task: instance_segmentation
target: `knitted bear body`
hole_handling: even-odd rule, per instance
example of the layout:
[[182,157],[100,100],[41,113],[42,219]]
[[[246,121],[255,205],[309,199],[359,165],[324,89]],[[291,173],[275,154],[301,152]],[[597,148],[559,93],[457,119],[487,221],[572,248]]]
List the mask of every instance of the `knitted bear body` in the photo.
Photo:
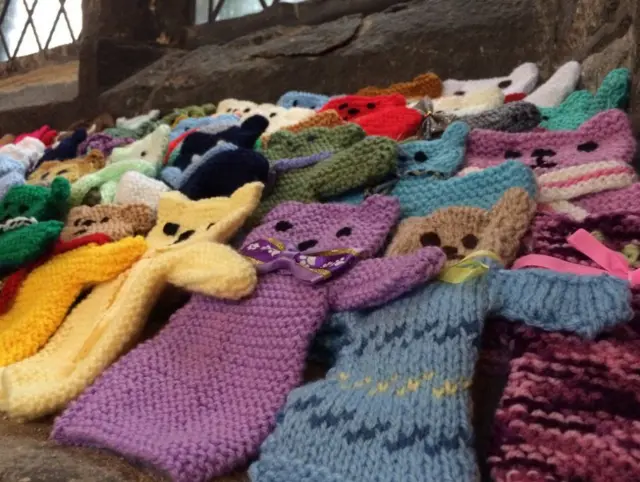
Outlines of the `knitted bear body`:
[[144,327],[148,314],[166,285],[170,283],[188,290],[231,299],[238,299],[250,293],[256,285],[256,274],[250,263],[230,248],[215,242],[228,240],[242,224],[257,203],[262,190],[262,184],[248,184],[228,198],[215,198],[194,202],[175,192],[163,194],[158,211],[158,221],[146,239],[148,247],[142,258],[129,269],[110,281],[97,287],[71,311],[44,349],[15,368],[6,371],[12,373],[11,385],[14,390],[7,396],[20,402],[22,409],[15,408],[15,412],[26,418],[38,417],[59,409],[75,397],[89,384],[132,343]]
[[338,481],[363,482],[399,480],[445,480],[469,482],[478,480],[473,447],[469,391],[478,349],[478,338],[487,314],[494,312],[550,329],[571,328],[588,335],[603,327],[625,319],[630,313],[625,283],[611,277],[580,278],[543,272],[513,272],[495,269],[480,277],[457,284],[438,282],[422,287],[382,308],[369,312],[352,312],[345,314],[349,341],[325,379],[295,390],[289,397],[275,431],[262,446],[260,459],[249,469],[254,482],[315,482]]
[[[311,337],[330,311],[378,305],[396,297],[436,273],[444,258],[438,249],[426,248],[410,256],[384,259],[361,260],[338,277],[317,285],[311,285],[287,273],[275,272],[264,274],[253,297],[240,302],[222,302],[197,295],[169,321],[168,325],[159,335],[125,357],[111,369],[58,420],[54,437],[62,442],[109,448],[133,459],[150,463],[167,472],[177,481],[204,481],[240,466],[253,456],[274,425],[277,411],[282,407],[289,392],[302,381],[305,356]],[[361,258],[370,256],[379,249],[399,213],[398,201],[375,195],[360,206],[283,203],[265,218],[265,223],[249,234],[243,252],[249,254],[260,240],[276,238],[312,255],[311,247],[320,250],[358,249]],[[167,386],[176,386],[172,396],[166,398]],[[135,396],[127,387],[136,384]],[[119,409],[123,403],[129,408],[125,413]],[[157,403],[157,409],[149,411],[149,406]]]

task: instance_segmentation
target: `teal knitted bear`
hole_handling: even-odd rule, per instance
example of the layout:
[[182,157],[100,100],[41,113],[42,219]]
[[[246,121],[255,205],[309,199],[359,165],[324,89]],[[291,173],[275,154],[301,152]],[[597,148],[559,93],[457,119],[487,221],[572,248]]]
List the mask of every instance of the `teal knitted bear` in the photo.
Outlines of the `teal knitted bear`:
[[595,95],[586,90],[575,91],[571,94],[557,107],[539,108],[542,118],[541,127],[551,130],[573,130],[600,112],[609,109],[616,108],[623,109],[627,107],[629,101],[631,73],[625,68],[620,68],[611,71],[603,80]]

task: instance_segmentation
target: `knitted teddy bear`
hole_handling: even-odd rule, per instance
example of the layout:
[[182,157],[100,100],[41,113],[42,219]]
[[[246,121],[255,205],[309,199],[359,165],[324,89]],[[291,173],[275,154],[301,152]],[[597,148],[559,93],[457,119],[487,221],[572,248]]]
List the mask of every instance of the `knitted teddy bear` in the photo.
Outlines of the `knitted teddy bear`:
[[109,282],[99,285],[71,311],[58,330],[40,352],[5,372],[3,380],[10,380],[2,387],[7,399],[13,399],[14,413],[26,418],[36,418],[60,409],[80,394],[89,384],[130,346],[141,332],[151,309],[168,283],[187,290],[221,298],[237,300],[250,294],[256,285],[256,273],[251,263],[226,245],[218,244],[231,238],[258,203],[262,189],[262,184],[255,183],[244,186],[228,198],[222,197],[193,202],[176,191],[162,194],[158,211],[157,222],[146,238],[147,249],[141,259],[128,270]]
[[144,138],[124,147],[115,148],[109,158],[107,166],[96,172],[84,176],[72,185],[70,200],[72,205],[78,205],[82,203],[89,192],[99,188],[101,203],[109,203],[113,202],[118,181],[126,172],[136,171],[153,178],[157,175],[160,166],[167,146],[170,129],[165,125],[160,125],[156,130]]
[[40,128],[32,132],[19,135],[12,141],[18,143],[23,139],[27,137],[35,138],[39,140],[46,146],[50,146],[53,142],[57,135],[57,133],[55,130],[51,129],[49,125],[45,125]]
[[[466,206],[464,193],[457,191],[459,204],[435,210],[430,216],[402,221],[388,253],[391,257],[439,244],[449,260],[439,280],[419,287],[408,294],[377,309],[334,314],[342,319],[346,342],[325,379],[294,389],[278,419],[278,425],[262,446],[259,460],[249,468],[252,482],[303,480],[366,482],[377,480],[479,481],[473,445],[470,389],[484,320],[492,312],[550,330],[569,329],[583,336],[593,336],[597,331],[627,319],[631,313],[626,282],[609,276],[591,277],[552,274],[541,270],[518,272],[501,269],[500,257],[506,262],[516,253],[520,237],[525,233],[536,202],[523,188],[510,188],[489,212]],[[476,250],[474,256],[461,260],[462,253],[449,248],[463,246],[463,253]],[[433,184],[438,188],[447,182]]]
[[531,103],[527,102],[512,102],[491,110],[471,116],[467,116],[462,119],[468,125],[470,129],[484,129],[508,132],[524,132],[532,130],[537,127],[541,120],[541,115],[539,109]]
[[610,71],[602,82],[595,95],[586,90],[575,91],[571,94],[557,107],[541,107],[542,121],[540,126],[550,130],[570,130],[577,129],[584,123],[602,111],[615,108],[622,109],[628,106],[630,90],[630,71],[624,67]]
[[0,201],[13,186],[20,185],[25,183],[26,166],[22,163],[8,156],[9,155],[0,154]]
[[503,77],[481,79],[465,80],[448,79],[443,82],[443,96],[462,95],[475,91],[496,86],[503,90],[505,95],[523,93],[527,94],[533,91],[537,83],[539,74],[539,70],[536,64],[532,63],[524,63],[514,69],[509,76]]
[[72,135],[59,142],[56,147],[47,149],[38,162],[60,160],[61,161],[76,158],[79,146],[87,139],[87,131],[83,127],[74,131]]
[[[146,246],[144,239],[140,237],[126,239],[101,246],[89,244],[56,256],[31,272],[21,284],[11,308],[8,312],[0,316],[0,368],[24,359],[36,353],[56,331],[64,319],[69,309],[84,289],[113,278],[130,267],[145,252]],[[44,298],[42,292],[48,293]]]
[[370,259],[381,247],[400,214],[397,199],[374,195],[361,205],[282,203],[265,218],[264,223],[249,234],[241,252],[255,261],[262,275],[253,297],[239,302],[225,302],[197,295],[171,318],[167,326],[155,337],[127,355],[109,370],[57,420],[53,434],[55,440],[69,444],[108,448],[134,460],[141,460],[166,472],[176,481],[205,481],[239,467],[256,454],[261,443],[275,424],[276,414],[285,402],[288,393],[302,381],[306,350],[312,335],[330,312],[377,306],[397,297],[436,274],[444,258],[440,249],[425,248],[409,256],[383,259]]
[[71,183],[75,182],[83,176],[102,169],[105,165],[106,158],[102,151],[95,149],[83,156],[63,161],[46,161],[41,163],[36,170],[31,173],[27,180],[28,184],[48,186],[55,177],[62,177],[66,179]]
[[156,216],[154,210],[144,204],[130,204],[128,205],[113,205],[79,206],[71,209],[68,216],[63,229],[60,234],[60,240],[67,242],[83,236],[99,233],[106,234],[112,240],[116,241],[129,236],[140,235],[146,235],[154,225]]
[[38,139],[30,137],[26,137],[18,142],[0,146],[0,155],[5,155],[17,161],[22,163],[27,171],[32,170],[37,164],[43,155],[45,150],[45,145]]
[[277,105],[286,108],[299,107],[317,110],[323,107],[330,99],[330,97],[325,95],[298,91],[289,91],[282,95],[277,102]]
[[[294,152],[298,160],[303,160],[299,168],[290,165],[279,172],[269,193],[249,220],[249,225],[256,225],[266,213],[283,201],[292,200],[306,202],[322,201],[360,187],[377,185],[396,169],[397,157],[397,147],[395,141],[382,137],[368,137],[334,153],[324,160],[317,162],[322,156],[313,158],[313,154],[319,151],[312,144],[318,139],[320,149],[327,149],[327,137],[317,137],[312,133],[304,131],[297,134],[281,132],[284,146],[290,146],[294,149],[284,148],[289,152]],[[338,143],[351,143],[356,133],[349,131],[346,136],[341,135],[334,139]],[[272,144],[273,138],[269,143],[267,158],[280,150]],[[286,139],[294,140],[290,145]]]
[[0,203],[0,272],[8,273],[31,261],[35,260],[55,242],[59,235],[64,223],[57,219],[64,219],[67,212],[67,201],[70,190],[68,180],[61,178],[55,178],[50,187],[23,185],[13,186]]
[[270,134],[275,132],[285,127],[292,125],[309,118],[315,114],[315,110],[299,107],[286,108],[273,104],[264,103],[251,108],[248,112],[244,111],[240,116],[243,120],[255,115],[259,115],[267,119],[268,123],[265,133]]
[[[335,110],[326,110],[328,111],[319,112],[305,120],[299,122],[290,126],[284,127],[283,130],[294,132],[298,132],[314,127],[324,127],[331,128],[344,125],[345,123]],[[262,138],[263,142],[269,136],[263,136]]]
[[258,104],[250,101],[246,101],[230,98],[221,101],[218,105],[216,112],[218,114],[233,114],[239,116],[249,113],[253,108],[257,107]]
[[124,205],[141,203],[146,205],[156,211],[162,194],[171,190],[164,182],[148,177],[141,173],[134,171],[129,171],[123,175],[118,183],[114,199],[114,203]]
[[406,107],[406,100],[402,95],[398,94],[371,97],[367,96],[351,95],[334,98],[327,103],[319,112],[334,110],[346,121],[360,125],[369,136],[385,136],[398,141],[414,136],[423,120],[423,115],[415,109]]
[[554,132],[507,133],[476,129],[469,136],[467,151],[467,167],[462,173],[502,163],[506,159],[516,159],[531,167],[536,174],[540,190],[540,203],[550,204],[550,208],[578,216],[585,216],[580,197],[601,191],[629,186],[636,178],[631,162],[635,151],[636,143],[628,116],[620,110],[612,109],[597,115],[574,131]]
[[552,76],[524,99],[525,101],[533,104],[539,107],[555,107],[562,103],[575,89],[580,79],[581,69],[580,63],[576,61],[569,61],[558,68]]
[[116,127],[130,129],[134,130],[141,126],[141,125],[150,121],[155,121],[159,117],[160,111],[156,109],[153,109],[146,113],[130,118],[120,117],[116,119]]
[[189,117],[204,117],[212,115],[216,112],[216,105],[209,103],[201,105],[193,105],[180,108],[176,108],[171,112],[162,118],[162,122],[171,126],[174,127],[182,120]]
[[130,144],[136,141],[134,138],[122,137],[115,137],[103,132],[99,132],[88,136],[78,147],[77,154],[81,156],[85,155],[92,150],[96,149],[102,152],[107,158],[115,148]]
[[433,109],[436,114],[447,113],[456,115],[458,117],[462,117],[479,114],[486,111],[500,107],[504,104],[504,95],[501,89],[497,87],[489,87],[484,89],[473,91],[464,95],[455,95],[433,99]]
[[122,127],[114,127],[106,129],[102,132],[112,137],[121,138],[132,138],[135,140],[139,140],[151,133],[161,124],[156,121],[144,121],[134,129]]
[[173,141],[179,137],[191,131],[197,130],[204,127],[217,124],[223,124],[230,123],[233,125],[239,124],[239,118],[232,114],[221,114],[221,115],[202,117],[189,117],[184,119],[177,123],[175,127],[171,131],[169,138],[170,141]]
[[427,96],[433,98],[441,96],[443,87],[442,82],[436,74],[430,73],[426,73],[418,76],[410,81],[397,83],[385,88],[373,87],[366,87],[359,90],[356,94],[360,96],[377,96],[384,95],[399,94],[409,99],[418,99]]
[[[631,323],[618,326],[593,340],[585,340],[567,333],[549,333],[526,326],[516,326],[508,340],[511,353],[510,374],[496,415],[490,463],[494,480],[575,480],[586,478],[595,482],[615,481],[632,482],[636,480],[639,461],[633,440],[639,420],[637,401],[640,394],[637,371],[640,361],[640,321],[636,315]],[[590,233],[609,249],[627,256],[630,271],[638,267],[638,241],[640,237],[640,212],[619,211],[608,215],[590,216],[579,223],[557,214],[537,215],[532,227],[533,235],[527,247],[528,252],[591,268],[602,268],[599,264],[577,249],[578,245],[569,242],[568,238],[581,229]],[[640,292],[637,285],[630,285],[636,314],[640,303]]]

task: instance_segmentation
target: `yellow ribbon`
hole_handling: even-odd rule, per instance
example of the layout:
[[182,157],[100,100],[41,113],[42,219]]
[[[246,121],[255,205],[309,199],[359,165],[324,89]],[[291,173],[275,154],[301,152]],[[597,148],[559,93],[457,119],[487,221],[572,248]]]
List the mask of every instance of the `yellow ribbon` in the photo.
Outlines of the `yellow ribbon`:
[[446,283],[457,284],[462,283],[468,280],[482,275],[491,268],[475,258],[487,257],[503,264],[501,258],[496,254],[487,250],[481,250],[472,253],[454,265],[442,271],[437,279]]

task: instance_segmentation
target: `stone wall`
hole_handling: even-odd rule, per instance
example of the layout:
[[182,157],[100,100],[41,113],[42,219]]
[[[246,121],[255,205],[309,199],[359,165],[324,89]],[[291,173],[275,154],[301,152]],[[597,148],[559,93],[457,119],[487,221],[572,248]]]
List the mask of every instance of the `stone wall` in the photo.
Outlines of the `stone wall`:
[[[222,25],[219,36],[214,35],[216,26],[187,27],[175,47],[196,47],[191,50],[172,50],[146,68],[100,95],[99,108],[122,114],[130,114],[153,107],[168,108],[178,105],[215,101],[229,96],[272,102],[285,90],[295,88],[327,93],[349,92],[368,84],[380,85],[408,79],[427,70],[433,70],[443,77],[469,78],[504,74],[523,61],[538,61],[544,77],[568,59],[584,62],[583,85],[593,90],[608,71],[617,66],[627,66],[635,72],[633,101],[636,128],[640,128],[638,113],[639,62],[636,57],[639,36],[638,0],[417,0],[402,2],[369,0],[367,14],[346,10],[343,0],[313,0],[303,4],[309,13],[316,7],[316,14],[305,13],[296,21],[314,25],[298,25],[285,11],[284,26],[274,26],[228,41],[230,30]],[[245,22],[255,26],[256,17],[231,21],[240,33]],[[201,46],[203,39],[217,43]],[[265,17],[273,24],[273,13]],[[341,13],[353,13],[343,18]]]

